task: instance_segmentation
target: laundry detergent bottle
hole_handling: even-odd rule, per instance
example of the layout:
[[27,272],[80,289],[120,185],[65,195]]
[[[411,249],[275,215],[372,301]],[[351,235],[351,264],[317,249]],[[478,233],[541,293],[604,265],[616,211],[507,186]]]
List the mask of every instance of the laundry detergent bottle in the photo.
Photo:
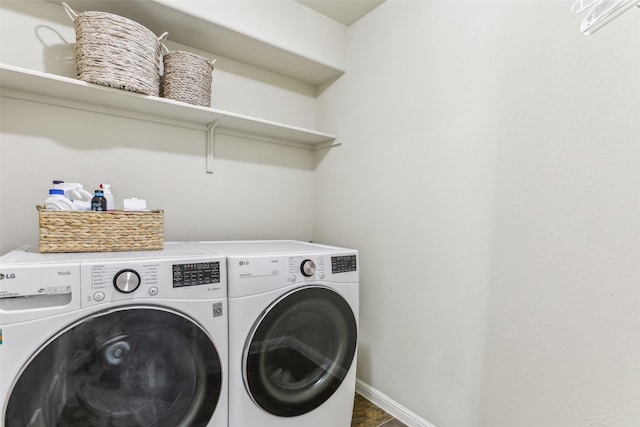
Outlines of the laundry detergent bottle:
[[49,189],[49,197],[45,200],[44,205],[46,209],[53,210],[77,210],[77,208],[72,201],[65,197],[64,190],[56,188]]
[[88,191],[84,190],[82,185],[78,183],[67,183],[63,181],[59,180],[54,180],[53,183],[52,188],[57,189],[62,189],[66,198],[73,201],[77,209],[84,210],[91,210],[91,203],[92,195]]

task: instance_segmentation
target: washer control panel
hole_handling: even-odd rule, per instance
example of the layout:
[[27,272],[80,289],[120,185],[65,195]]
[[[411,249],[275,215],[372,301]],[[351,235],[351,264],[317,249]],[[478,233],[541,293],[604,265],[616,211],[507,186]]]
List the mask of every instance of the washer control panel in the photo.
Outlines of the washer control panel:
[[202,299],[221,298],[226,296],[226,285],[225,262],[224,258],[214,259],[209,258],[203,259],[190,259],[178,260],[171,259],[124,261],[87,262],[81,264],[82,302],[84,306],[89,306],[113,301],[167,298],[176,300],[185,299]]

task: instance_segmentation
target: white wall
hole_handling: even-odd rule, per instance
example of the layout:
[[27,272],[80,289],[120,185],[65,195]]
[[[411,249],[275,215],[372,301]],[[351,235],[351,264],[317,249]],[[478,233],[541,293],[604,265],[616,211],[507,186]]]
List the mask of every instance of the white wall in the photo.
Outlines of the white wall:
[[[4,253],[20,244],[37,242],[37,216],[35,205],[45,200],[51,179],[80,182],[91,191],[101,182],[110,183],[119,204],[123,198],[134,196],[147,199],[149,207],[165,209],[165,240],[280,238],[311,239],[314,161],[312,151],[221,135],[216,139],[215,173],[211,175],[205,173],[205,132],[1,97],[0,125],[0,253]],[[213,107],[307,128],[315,128],[316,112],[315,87],[229,60],[211,53],[195,51],[217,60],[213,80]],[[73,46],[75,35],[71,22],[59,5],[37,1],[6,1],[0,7],[0,62],[67,76],[75,76]],[[169,42],[169,49],[190,49]]]
[[171,8],[191,14],[259,40],[263,40],[269,44],[336,68],[340,70],[344,69],[345,53],[345,35],[346,29],[343,25],[293,1],[267,0],[240,1],[234,0],[197,1],[180,0],[154,0]]
[[[588,39],[578,32],[579,17],[570,14],[567,2],[449,2],[389,0],[349,29],[347,73],[322,93],[317,104],[318,129],[339,134],[343,146],[317,153],[224,136],[217,142],[216,174],[204,174],[204,133],[192,130],[2,98],[0,129],[0,254],[37,236],[35,205],[41,201],[52,178],[83,182],[88,188],[108,180],[119,198],[135,195],[147,198],[151,206],[166,209],[166,239],[300,238],[356,247],[362,252],[361,331],[358,376],[438,427],[572,427],[576,426],[637,427],[640,423],[640,232],[640,14],[630,11]],[[314,129],[316,118],[314,88],[220,58],[214,76],[214,106]],[[73,72],[68,61],[73,32],[59,5],[4,1],[0,10],[0,61],[68,76]]]
[[358,377],[438,427],[584,427],[636,427],[640,423],[640,155],[640,12],[630,11],[587,39],[577,30],[581,17],[570,14],[568,2],[409,1],[389,0],[349,29],[347,73],[319,96],[319,127],[340,135],[343,147],[320,154],[316,171],[314,239],[361,249],[361,331]]

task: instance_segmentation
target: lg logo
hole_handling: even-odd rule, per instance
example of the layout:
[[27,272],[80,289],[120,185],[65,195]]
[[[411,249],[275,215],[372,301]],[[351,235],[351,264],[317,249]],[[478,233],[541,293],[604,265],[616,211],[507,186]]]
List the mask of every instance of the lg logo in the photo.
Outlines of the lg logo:
[[14,279],[16,277],[14,273],[8,274],[0,273],[0,280],[9,279]]
[[249,265],[249,261],[248,260],[246,261],[241,260],[240,262],[239,260],[239,264],[240,266],[244,266]]

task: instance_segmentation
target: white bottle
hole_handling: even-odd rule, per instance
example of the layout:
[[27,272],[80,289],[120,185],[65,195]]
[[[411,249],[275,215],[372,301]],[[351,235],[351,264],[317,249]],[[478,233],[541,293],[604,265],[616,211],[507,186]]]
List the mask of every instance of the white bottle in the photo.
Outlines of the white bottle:
[[116,209],[115,208],[115,204],[114,197],[110,189],[110,185],[108,184],[101,184],[100,183],[99,188],[103,190],[104,196],[107,201],[107,209],[108,211]]
[[77,210],[77,209],[73,202],[64,196],[64,190],[55,188],[49,190],[49,197],[45,200],[44,205],[46,209],[53,210]]
[[76,207],[76,209],[83,210],[91,210],[91,200],[93,196],[87,191],[83,189],[82,185],[78,183],[65,183],[64,181],[54,180],[52,187],[54,189],[62,189],[66,198],[72,201]]
[[53,181],[53,185],[52,188],[65,190],[64,191],[65,196],[69,199],[75,201],[81,200],[82,201],[90,202],[93,196],[88,191],[84,190],[82,185],[78,183],[67,183],[63,181]]

